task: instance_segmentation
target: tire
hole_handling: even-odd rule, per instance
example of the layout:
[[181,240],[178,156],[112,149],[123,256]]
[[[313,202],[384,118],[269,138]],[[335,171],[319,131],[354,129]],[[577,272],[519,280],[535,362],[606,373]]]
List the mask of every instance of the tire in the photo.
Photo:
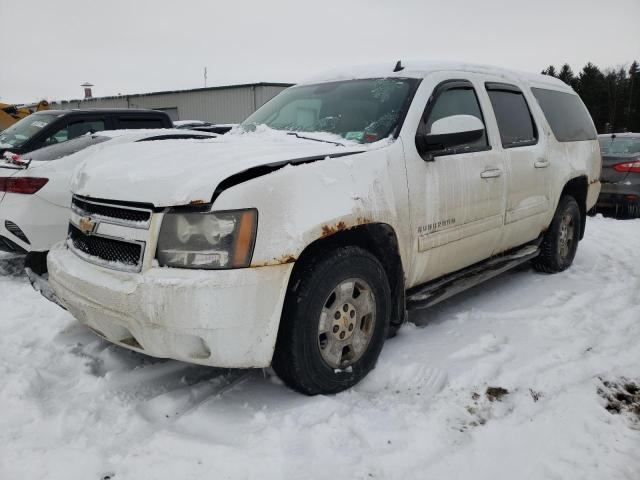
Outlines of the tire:
[[[290,388],[308,395],[337,393],[355,385],[374,367],[388,333],[392,307],[389,283],[383,267],[377,259],[367,251],[358,247],[348,246],[324,252],[300,265],[295,271],[286,298],[273,360],[273,368],[279,376]],[[341,346],[350,341],[351,345]]]
[[627,219],[631,219],[640,217],[640,201],[626,201],[622,206],[622,218]]
[[549,273],[557,273],[565,270],[570,267],[575,257],[581,232],[581,214],[577,201],[571,196],[565,194],[560,200],[550,226],[543,238],[540,248],[540,255],[532,261],[534,268],[540,272]]

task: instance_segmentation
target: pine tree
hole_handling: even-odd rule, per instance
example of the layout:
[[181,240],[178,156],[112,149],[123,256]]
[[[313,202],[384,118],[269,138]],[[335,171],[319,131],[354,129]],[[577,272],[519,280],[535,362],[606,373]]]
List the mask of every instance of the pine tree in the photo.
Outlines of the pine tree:
[[585,65],[580,73],[576,82],[575,89],[582,99],[590,113],[597,129],[599,133],[606,133],[610,130],[608,110],[608,106],[607,83],[604,76],[597,66],[590,62]]
[[628,72],[629,76],[629,91],[627,108],[626,125],[628,130],[634,132],[640,132],[640,64],[635,60],[631,65]]
[[562,66],[558,76],[558,78],[570,86],[574,87],[575,83],[575,78],[572,70],[570,66],[566,63]]
[[555,77],[557,77],[556,71],[554,66],[552,65],[551,65],[541,72],[543,75],[547,75]]
[[572,87],[581,97],[587,108],[599,133],[632,131],[640,133],[640,62],[634,61],[628,69],[621,67],[616,69],[610,68],[603,72],[595,65],[590,62],[586,64],[576,77],[568,63],[564,63],[558,72],[552,64],[541,73],[556,77]]
[[[620,101],[624,95],[624,78],[620,77],[620,72],[612,69],[608,69],[604,72],[605,84],[606,82],[607,117],[608,129],[612,132],[618,132],[622,130],[618,122]],[[623,77],[626,76],[626,72],[622,71]]]

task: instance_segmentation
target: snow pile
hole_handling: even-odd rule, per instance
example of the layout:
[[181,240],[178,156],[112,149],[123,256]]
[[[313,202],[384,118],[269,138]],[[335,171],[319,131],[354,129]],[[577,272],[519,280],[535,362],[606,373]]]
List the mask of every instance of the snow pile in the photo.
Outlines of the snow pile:
[[551,277],[525,268],[502,276],[431,309],[411,316],[412,323],[386,344],[377,367],[358,387],[335,396],[304,397],[287,390],[270,372],[221,370],[150,358],[110,345],[75,322],[69,314],[35,294],[25,277],[0,276],[0,478],[86,480],[112,474],[114,479],[252,478],[387,479],[635,479],[640,478],[640,430],[634,411],[637,392],[629,392],[640,380],[640,220],[620,221],[598,217],[588,220],[587,233],[571,270]]

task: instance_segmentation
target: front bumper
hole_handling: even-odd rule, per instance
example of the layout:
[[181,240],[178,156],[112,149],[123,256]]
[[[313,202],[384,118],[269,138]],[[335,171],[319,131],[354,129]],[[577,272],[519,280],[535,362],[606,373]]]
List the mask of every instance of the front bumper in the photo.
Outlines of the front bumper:
[[282,308],[293,263],[265,267],[211,271],[153,267],[139,274],[112,270],[86,262],[67,249],[65,243],[52,247],[48,257],[49,283],[62,304],[82,323],[113,343],[157,357],[170,358],[211,366],[235,368],[266,367],[270,365],[275,345]]

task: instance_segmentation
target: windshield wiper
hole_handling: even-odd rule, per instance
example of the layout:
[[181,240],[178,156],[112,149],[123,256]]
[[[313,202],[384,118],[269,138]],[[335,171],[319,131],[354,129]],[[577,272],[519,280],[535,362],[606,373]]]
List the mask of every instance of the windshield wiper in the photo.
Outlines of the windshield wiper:
[[341,143],[327,140],[314,138],[300,135],[296,132],[287,132],[287,135],[292,135],[296,137],[296,138],[315,141],[320,142],[332,144],[339,146],[343,146],[344,147],[345,145]]

